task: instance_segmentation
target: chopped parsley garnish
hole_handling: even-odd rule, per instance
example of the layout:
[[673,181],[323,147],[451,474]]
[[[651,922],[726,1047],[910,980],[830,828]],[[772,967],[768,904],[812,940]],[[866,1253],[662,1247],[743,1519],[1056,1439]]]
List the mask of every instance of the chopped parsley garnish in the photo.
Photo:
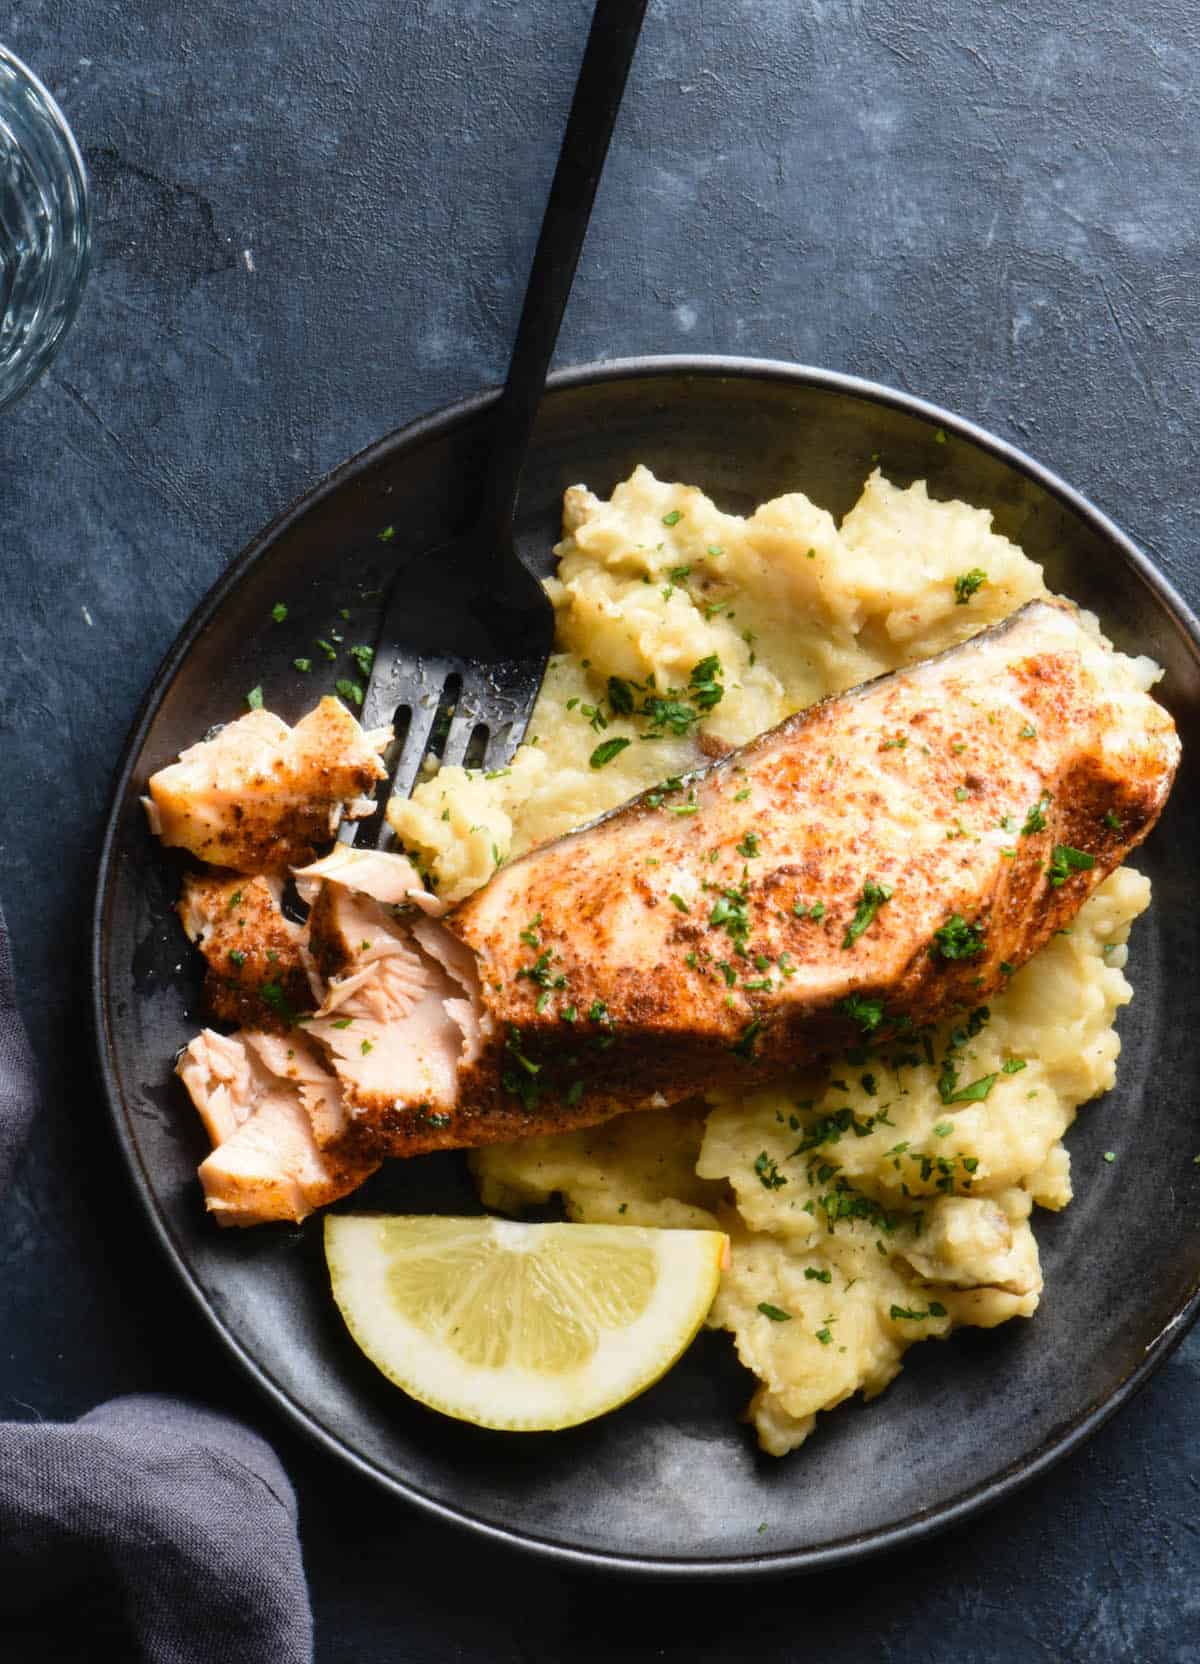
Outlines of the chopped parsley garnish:
[[321,638],[315,638],[315,645],[320,648],[326,658],[330,661],[336,660],[337,656],[337,650],[331,643]]
[[335,689],[343,698],[361,707],[363,703],[364,693],[360,685],[345,678],[339,678],[335,683]]
[[645,799],[647,806],[653,809],[659,808],[666,796],[682,789],[682,780],[678,777],[668,777],[658,786],[647,793]]
[[1002,975],[1006,976],[1010,976],[1015,972],[1015,968],[1009,961],[1001,961],[999,965],[999,969]]
[[245,703],[250,710],[257,710],[263,708],[263,695],[261,685],[255,687],[246,694],[245,699]]
[[864,1036],[871,1034],[881,1025],[884,1013],[884,1002],[880,999],[851,994],[839,1002],[838,1010],[856,1022]]
[[942,1090],[943,1080],[939,1079],[939,1091],[943,1102],[947,1104],[966,1102],[980,1102],[985,1100],[998,1077],[996,1072],[977,1079],[961,1089],[953,1089],[948,1092]]
[[943,1057],[937,1082],[939,1095],[943,1104],[984,1101],[998,1077],[996,1073],[981,1077],[961,1089],[958,1084],[961,1072],[961,1055],[968,1039],[976,1036],[984,1027],[990,1016],[989,1008],[981,1006],[971,1012],[965,1027],[955,1027],[952,1031]]
[[815,1338],[823,1345],[827,1345],[831,1344],[833,1339],[832,1332],[828,1325],[830,1320],[827,1320],[826,1325],[815,1333]]
[[744,787],[734,794],[734,801],[739,802],[748,799],[750,795],[750,787]]
[[859,1120],[850,1108],[841,1108],[816,1120],[806,1131],[801,1141],[786,1159],[793,1159],[814,1149],[839,1142],[848,1131],[860,1139],[872,1133],[880,1117],[869,1117],[865,1120]]
[[650,727],[647,732],[648,738],[661,738],[668,732],[678,736],[685,736],[699,717],[698,712],[689,704],[677,698],[648,695],[641,706],[640,713],[650,718]]
[[1036,732],[1034,728],[1031,724],[1027,723],[1019,730],[1019,737],[1023,739],[1032,739],[1036,737]]
[[1123,823],[1121,819],[1113,810],[1110,809],[1105,812],[1103,819],[1105,825],[1110,829],[1116,832],[1123,831]]
[[987,573],[982,568],[973,568],[953,579],[956,605],[966,605],[987,580]]
[[360,1048],[361,1054],[365,1056],[369,1054],[373,1049],[373,1043],[368,1039],[363,1039]]
[[525,1056],[521,1050],[522,1040],[520,1030],[514,1026],[510,1026],[504,1049],[514,1060],[521,1070],[520,1074],[510,1069],[502,1075],[502,1084],[505,1090],[518,1097],[526,1111],[536,1107],[540,1099],[541,1087],[536,1078],[540,1072],[541,1065],[535,1063]]
[[712,655],[694,665],[689,680],[689,689],[696,705],[703,711],[710,710],[723,699],[724,689],[718,678],[723,674],[718,655]]
[[300,1020],[288,1001],[278,980],[273,980],[262,985],[259,990],[259,995],[275,1014],[290,1024],[294,1024]]
[[745,884],[739,887],[724,890],[710,912],[710,924],[724,929],[737,951],[744,952],[745,944],[749,936],[750,925],[746,905],[748,894],[747,888]]
[[675,526],[682,519],[682,514],[680,510],[676,509],[670,511],[662,517],[662,524],[669,527]]
[[760,852],[758,835],[752,831],[748,831],[736,846],[737,853],[747,859],[756,858]]
[[864,883],[854,917],[846,930],[842,943],[843,949],[850,949],[874,921],[881,907],[892,898],[894,891],[892,886],[867,879]]
[[611,1025],[612,1021],[606,1003],[598,999],[594,999],[587,1013],[587,1020],[595,1024]]
[[560,990],[566,988],[567,982],[565,975],[552,975],[550,968],[550,950],[543,950],[532,966],[522,966],[516,971],[517,979],[527,979],[532,981],[544,990]]
[[1056,845],[1053,850],[1051,860],[1046,869],[1052,886],[1059,887],[1075,872],[1085,871],[1094,867],[1095,859],[1091,854],[1065,845]]
[[944,1305],[936,1301],[930,1301],[927,1310],[922,1310],[902,1307],[894,1304],[890,1307],[889,1315],[892,1320],[923,1321],[931,1317],[943,1317],[948,1314]]
[[425,1118],[430,1126],[434,1128],[443,1128],[450,1125],[452,1118],[451,1114],[431,1111],[426,1113]]
[[1048,794],[1043,793],[1039,801],[1028,809],[1024,824],[1021,829],[1022,835],[1030,835],[1045,830],[1046,826],[1045,810],[1050,800]]
[[535,950],[540,947],[540,939],[536,933],[541,925],[543,916],[540,910],[519,934],[519,938],[522,943]]
[[1105,1151],[1103,1157],[1104,1161],[1110,1164],[1115,1162],[1116,1158],[1116,1153],[1113,1151]]
[[1027,1067],[1027,1060],[1016,1057],[1009,1057],[1002,1066],[1002,1072],[1010,1075],[1018,1073]]
[[594,749],[589,759],[590,768],[597,770],[605,766],[629,746],[631,742],[628,738],[616,737],[603,742]]
[[374,649],[366,645],[357,645],[350,648],[350,655],[354,659],[360,675],[365,678],[370,675],[374,661]]
[[822,900],[807,905],[797,900],[793,905],[792,909],[793,915],[799,918],[809,917],[818,923],[825,915],[825,906]]
[[585,1089],[585,1083],[581,1079],[572,1083],[565,1096],[565,1100],[569,1107],[576,1105],[582,1097]]
[[389,525],[377,534],[379,542],[387,543],[393,540],[395,536],[395,529],[394,525]]
[[679,911],[686,914],[690,913],[690,907],[681,896],[676,893],[672,892],[668,898],[674,907]]
[[945,924],[934,932],[932,953],[948,961],[975,959],[984,952],[984,934],[977,926],[967,923],[958,913],[950,914]]
[[244,952],[237,949],[230,950],[228,957],[231,962],[239,969],[245,964],[246,956]]
[[296,657],[292,662],[294,667],[299,671],[306,673],[311,671],[312,667],[312,663],[311,659],[304,657]]
[[946,1137],[953,1133],[954,1129],[954,1124],[950,1122],[940,1122],[933,1127],[934,1136],[941,1137]]
[[609,703],[614,713],[620,715],[631,715],[634,710],[634,702],[633,693],[628,682],[615,676],[610,676],[607,685]]
[[738,1039],[730,1048],[733,1053],[749,1061],[754,1057],[754,1042],[763,1025],[762,1018],[755,1018],[746,1025]]
[[830,1284],[833,1274],[827,1269],[818,1269],[811,1267],[805,1267],[804,1276],[806,1280],[815,1281],[825,1284]]
[[336,1029],[340,1030],[344,1030],[351,1026],[354,1019],[348,1017],[335,1020],[332,1026]]
[[878,1201],[857,1191],[843,1177],[838,1177],[832,1190],[818,1198],[817,1203],[825,1217],[827,1230],[832,1234],[839,1219],[863,1219],[872,1221],[886,1234],[891,1234],[896,1228],[897,1218],[885,1210]]
[[[792,1320],[792,1314],[768,1302],[760,1302],[757,1308],[759,1312],[773,1322],[783,1322]],[[760,1526],[760,1531],[765,1530],[765,1526]]]
[[756,1159],[754,1165],[754,1170],[764,1188],[771,1190],[780,1188],[787,1184],[787,1177],[779,1172],[777,1162],[764,1150]]
[[227,904],[227,910],[231,911],[241,903],[243,899],[243,891],[239,888],[231,895]]
[[277,602],[272,606],[271,615],[275,623],[282,623],[288,618],[288,607],[282,602]]
[[691,574],[693,568],[689,565],[680,565],[670,569],[667,574],[669,582],[674,585],[683,584]]

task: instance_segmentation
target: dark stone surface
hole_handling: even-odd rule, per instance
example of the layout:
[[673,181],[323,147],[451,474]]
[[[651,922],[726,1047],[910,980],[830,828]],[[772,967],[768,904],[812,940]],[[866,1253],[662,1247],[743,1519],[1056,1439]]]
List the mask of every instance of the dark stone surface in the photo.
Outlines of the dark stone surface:
[[[48,378],[1,421],[0,883],[47,1100],[22,1176],[1,1217],[0,1415],[71,1416],[119,1390],[185,1390],[242,1413],[274,1440],[298,1483],[321,1659],[533,1660],[846,1654],[882,1659],[1200,1660],[1197,1405],[1198,1334],[1090,1446],[1012,1503],[929,1547],[814,1583],[656,1589],[561,1575],[431,1525],[302,1446],[254,1398],[177,1292],[136,1210],[95,1086],[85,1022],[85,915],[108,784],[124,732],[152,670],[196,599],[249,534],[326,469],[392,426],[501,375],[589,9],[583,0],[504,5],[494,0],[245,0],[192,8],[171,0],[17,0],[4,35],[62,100],[93,171],[99,251],[80,321]],[[562,363],[645,351],[728,351],[825,363],[923,393],[1017,440],[1113,514],[1196,604],[1200,596],[1191,469],[1200,363],[1194,181],[1200,174],[1200,26],[1183,0],[1151,0],[1126,17],[1074,0],[1022,4],[654,0],[558,355]]]

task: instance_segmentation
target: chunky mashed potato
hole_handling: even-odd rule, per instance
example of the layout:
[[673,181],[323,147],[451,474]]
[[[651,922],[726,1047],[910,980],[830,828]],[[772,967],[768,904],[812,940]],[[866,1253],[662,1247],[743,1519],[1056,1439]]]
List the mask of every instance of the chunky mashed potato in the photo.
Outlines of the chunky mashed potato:
[[[1129,925],[1149,905],[1149,881],[1124,867],[1096,890],[1076,919],[983,1008],[906,1049],[899,1043],[754,1092],[625,1117],[599,1128],[475,1151],[470,1157],[484,1203],[510,1213],[561,1195],[571,1219],[644,1225],[723,1226],[734,1250],[709,1322],[732,1331],[740,1357],[761,1381],[750,1410],[764,1449],[783,1455],[811,1433],[817,1411],[885,1388],[912,1342],[1035,1312],[1042,1284],[1031,1208],[1062,1208],[1071,1198],[1069,1154],[1061,1141],[1079,1105],[1112,1086],[1119,1045],[1112,1018],[1133,993],[1123,974]],[[449,767],[388,808],[391,824],[446,899],[458,900],[486,881],[498,864],[757,734],[814,701],[957,644],[1046,591],[1040,568],[994,530],[986,510],[930,499],[922,482],[901,491],[876,471],[841,526],[801,494],[784,495],[745,519],[723,514],[696,488],[661,482],[641,467],[604,503],[580,486],[567,491],[557,577],[547,584],[557,612],[557,644],[529,734],[509,769],[490,776]],[[616,714],[606,696],[609,676],[667,691],[686,688],[695,667],[715,654],[723,667],[725,697],[684,733],[649,740],[644,719]],[[1149,687],[1158,669],[1141,659],[1136,672]],[[598,765],[606,741],[630,741]]]

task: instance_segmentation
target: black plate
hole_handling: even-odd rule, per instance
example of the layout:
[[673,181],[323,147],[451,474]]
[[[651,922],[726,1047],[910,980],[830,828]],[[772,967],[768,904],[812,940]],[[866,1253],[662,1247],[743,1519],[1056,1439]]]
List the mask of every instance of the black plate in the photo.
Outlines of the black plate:
[[[1194,1035],[1200,1030],[1200,967],[1193,844],[1200,749],[1200,631],[1193,615],[1121,532],[1070,489],[1015,450],[961,420],[902,394],[825,372],[751,360],[669,358],[584,367],[552,378],[526,473],[518,534],[528,560],[548,571],[564,486],[582,480],[604,495],[641,460],[661,476],[696,483],[732,512],[797,488],[839,516],[852,505],[876,456],[896,482],[927,477],[932,493],[991,507],[998,528],[1045,565],[1048,583],[1096,610],[1120,647],[1152,654],[1168,671],[1159,691],[1181,726],[1185,764],[1165,817],[1136,863],[1154,878],[1155,904],[1134,930],[1131,975],[1138,997],[1121,1018],[1123,1053],[1117,1090],[1085,1110],[1069,1139],[1078,1197],[1063,1215],[1037,1218],[1047,1289],[1035,1319],[912,1349],[903,1376],[873,1405],[851,1404],[824,1418],[804,1450],[780,1462],[760,1455],[738,1417],[752,1387],[724,1335],[703,1334],[685,1360],[633,1405],[585,1427],[547,1436],[491,1434],[437,1417],[390,1387],[350,1342],[326,1288],[319,1223],[222,1233],[204,1215],[195,1170],[206,1141],[170,1070],[197,1025],[199,977],[172,910],[179,870],[150,837],[137,799],[149,774],[214,724],[239,713],[246,691],[261,683],[267,706],[294,720],[332,680],[319,656],[309,677],[290,667],[350,607],[347,641],[373,641],[378,592],[410,543],[442,540],[459,528],[477,470],[491,394],[462,403],[389,437],[339,469],[256,538],[197,610],[164,662],[139,714],[122,764],[100,868],[94,939],[95,1004],[102,1072],[118,1135],[163,1246],[223,1342],[289,1417],[326,1447],[400,1496],[482,1531],[563,1559],[648,1573],[746,1573],[825,1567],[940,1528],[1011,1491],[1091,1434],[1159,1365],[1197,1313],[1200,1264]],[[412,1211],[473,1207],[459,1157],[393,1163],[351,1202]],[[289,604],[287,624],[270,623],[273,602]]]

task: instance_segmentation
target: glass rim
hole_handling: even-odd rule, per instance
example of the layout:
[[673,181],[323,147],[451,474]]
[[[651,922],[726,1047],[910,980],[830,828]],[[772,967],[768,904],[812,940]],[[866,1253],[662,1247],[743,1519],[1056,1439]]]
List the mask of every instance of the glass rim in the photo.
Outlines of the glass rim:
[[0,69],[7,68],[24,87],[43,119],[48,140],[57,149],[66,187],[64,195],[73,200],[76,234],[62,245],[69,253],[62,279],[62,299],[52,326],[33,341],[27,354],[18,353],[11,363],[19,368],[11,385],[0,388],[0,412],[9,407],[31,389],[50,366],[75,321],[91,266],[91,191],[82,152],[61,107],[41,78],[12,50],[0,42]]
[[82,218],[90,226],[90,192],[87,173],[81,150],[59,104],[42,79],[11,49],[0,43],[0,62],[5,63],[30,85],[45,107],[66,152],[79,192]]

